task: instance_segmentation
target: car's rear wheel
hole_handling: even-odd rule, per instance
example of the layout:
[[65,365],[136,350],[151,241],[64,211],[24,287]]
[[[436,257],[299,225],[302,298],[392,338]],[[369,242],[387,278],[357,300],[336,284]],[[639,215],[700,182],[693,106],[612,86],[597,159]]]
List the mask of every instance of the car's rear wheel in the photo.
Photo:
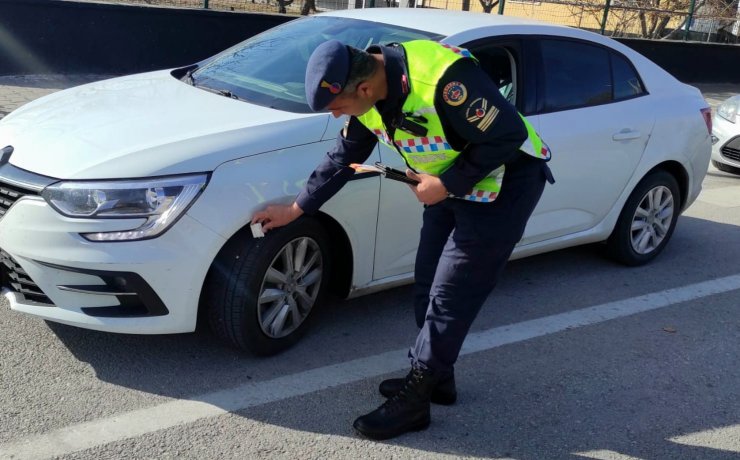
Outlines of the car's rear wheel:
[[319,302],[327,281],[329,269],[328,240],[325,232],[317,221],[308,217],[303,217],[288,226],[272,230],[263,238],[254,238],[243,233],[236,236],[222,249],[209,273],[206,287],[209,322],[214,333],[229,344],[259,355],[269,355],[277,353],[289,347],[299,340],[305,332],[311,314]]
[[719,170],[725,172],[740,175],[740,168],[739,168],[719,162],[715,160],[712,160],[712,164]]
[[681,208],[679,188],[676,180],[670,173],[660,170],[652,173],[645,177],[636,187],[626,202],[615,227],[607,242],[607,248],[610,255],[618,261],[627,265],[634,266],[645,264],[657,256],[664,248],[672,236]]

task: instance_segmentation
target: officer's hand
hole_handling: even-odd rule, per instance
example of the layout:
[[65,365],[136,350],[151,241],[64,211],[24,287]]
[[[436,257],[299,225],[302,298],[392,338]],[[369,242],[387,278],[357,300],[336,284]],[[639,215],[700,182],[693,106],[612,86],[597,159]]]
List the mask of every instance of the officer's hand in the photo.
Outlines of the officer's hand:
[[412,191],[416,194],[418,200],[427,205],[433,205],[447,198],[448,192],[445,186],[438,177],[426,174],[418,174],[407,168],[406,175],[410,178],[419,181],[419,184],[410,187]]
[[251,221],[252,224],[257,223],[262,223],[262,229],[265,233],[271,229],[286,225],[293,221],[302,215],[303,213],[302,209],[295,203],[291,205],[273,205],[269,206],[265,209],[254,214]]

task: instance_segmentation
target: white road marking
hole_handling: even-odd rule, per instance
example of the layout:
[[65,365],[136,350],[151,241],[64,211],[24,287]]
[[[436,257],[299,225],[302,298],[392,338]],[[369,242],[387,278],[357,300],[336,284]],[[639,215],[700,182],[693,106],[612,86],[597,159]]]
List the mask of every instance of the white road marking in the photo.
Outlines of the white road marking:
[[[327,366],[203,395],[187,400],[178,400],[62,428],[43,434],[31,436],[0,445],[0,458],[27,459],[42,459],[71,453],[228,413],[363,380],[408,368],[405,348],[333,365]],[[570,329],[594,324],[734,290],[740,289],[740,274],[658,292],[478,332],[468,335],[461,355],[482,351]]]
[[736,453],[740,453],[740,424],[730,426],[712,429],[671,438],[669,440],[679,444],[721,450]]
[[606,450],[595,450],[593,451],[575,453],[573,454],[577,456],[599,460],[642,460],[641,458],[624,455],[614,451]]

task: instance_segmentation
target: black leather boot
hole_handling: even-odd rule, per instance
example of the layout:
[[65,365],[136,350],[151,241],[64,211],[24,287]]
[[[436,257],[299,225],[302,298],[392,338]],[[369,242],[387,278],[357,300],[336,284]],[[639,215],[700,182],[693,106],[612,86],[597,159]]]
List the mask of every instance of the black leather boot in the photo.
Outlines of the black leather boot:
[[431,394],[439,379],[432,371],[414,368],[407,377],[401,389],[376,410],[355,420],[353,425],[356,430],[367,437],[380,440],[392,438],[407,432],[426,429],[430,423],[430,400]]
[[[445,405],[451,405],[455,403],[457,395],[454,373],[440,377],[439,381],[432,392],[431,397],[431,402],[436,404]],[[379,386],[379,392],[384,396],[390,398],[399,392],[405,383],[406,378],[395,378],[382,381]]]

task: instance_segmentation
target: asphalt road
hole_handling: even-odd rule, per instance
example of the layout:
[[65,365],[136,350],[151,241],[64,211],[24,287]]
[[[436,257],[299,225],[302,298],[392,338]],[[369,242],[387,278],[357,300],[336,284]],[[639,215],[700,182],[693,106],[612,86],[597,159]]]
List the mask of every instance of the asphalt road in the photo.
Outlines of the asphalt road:
[[[599,245],[574,248],[512,262],[478,318],[457,366],[459,402],[451,407],[433,406],[430,429],[383,442],[367,441],[351,429],[352,420],[383,402],[376,390],[378,382],[389,375],[401,375],[406,364],[405,351],[415,336],[409,286],[349,301],[329,303],[316,312],[312,329],[296,347],[272,359],[256,358],[221,346],[207,330],[172,336],[134,336],[105,334],[46,322],[10,311],[5,299],[0,300],[0,458],[98,459],[103,458],[299,458],[304,459],[351,458],[674,459],[739,459],[740,450],[740,178],[710,168],[699,200],[681,217],[671,243],[657,260],[645,267],[626,268],[602,257]],[[720,101],[723,95],[713,92],[706,97]]]

